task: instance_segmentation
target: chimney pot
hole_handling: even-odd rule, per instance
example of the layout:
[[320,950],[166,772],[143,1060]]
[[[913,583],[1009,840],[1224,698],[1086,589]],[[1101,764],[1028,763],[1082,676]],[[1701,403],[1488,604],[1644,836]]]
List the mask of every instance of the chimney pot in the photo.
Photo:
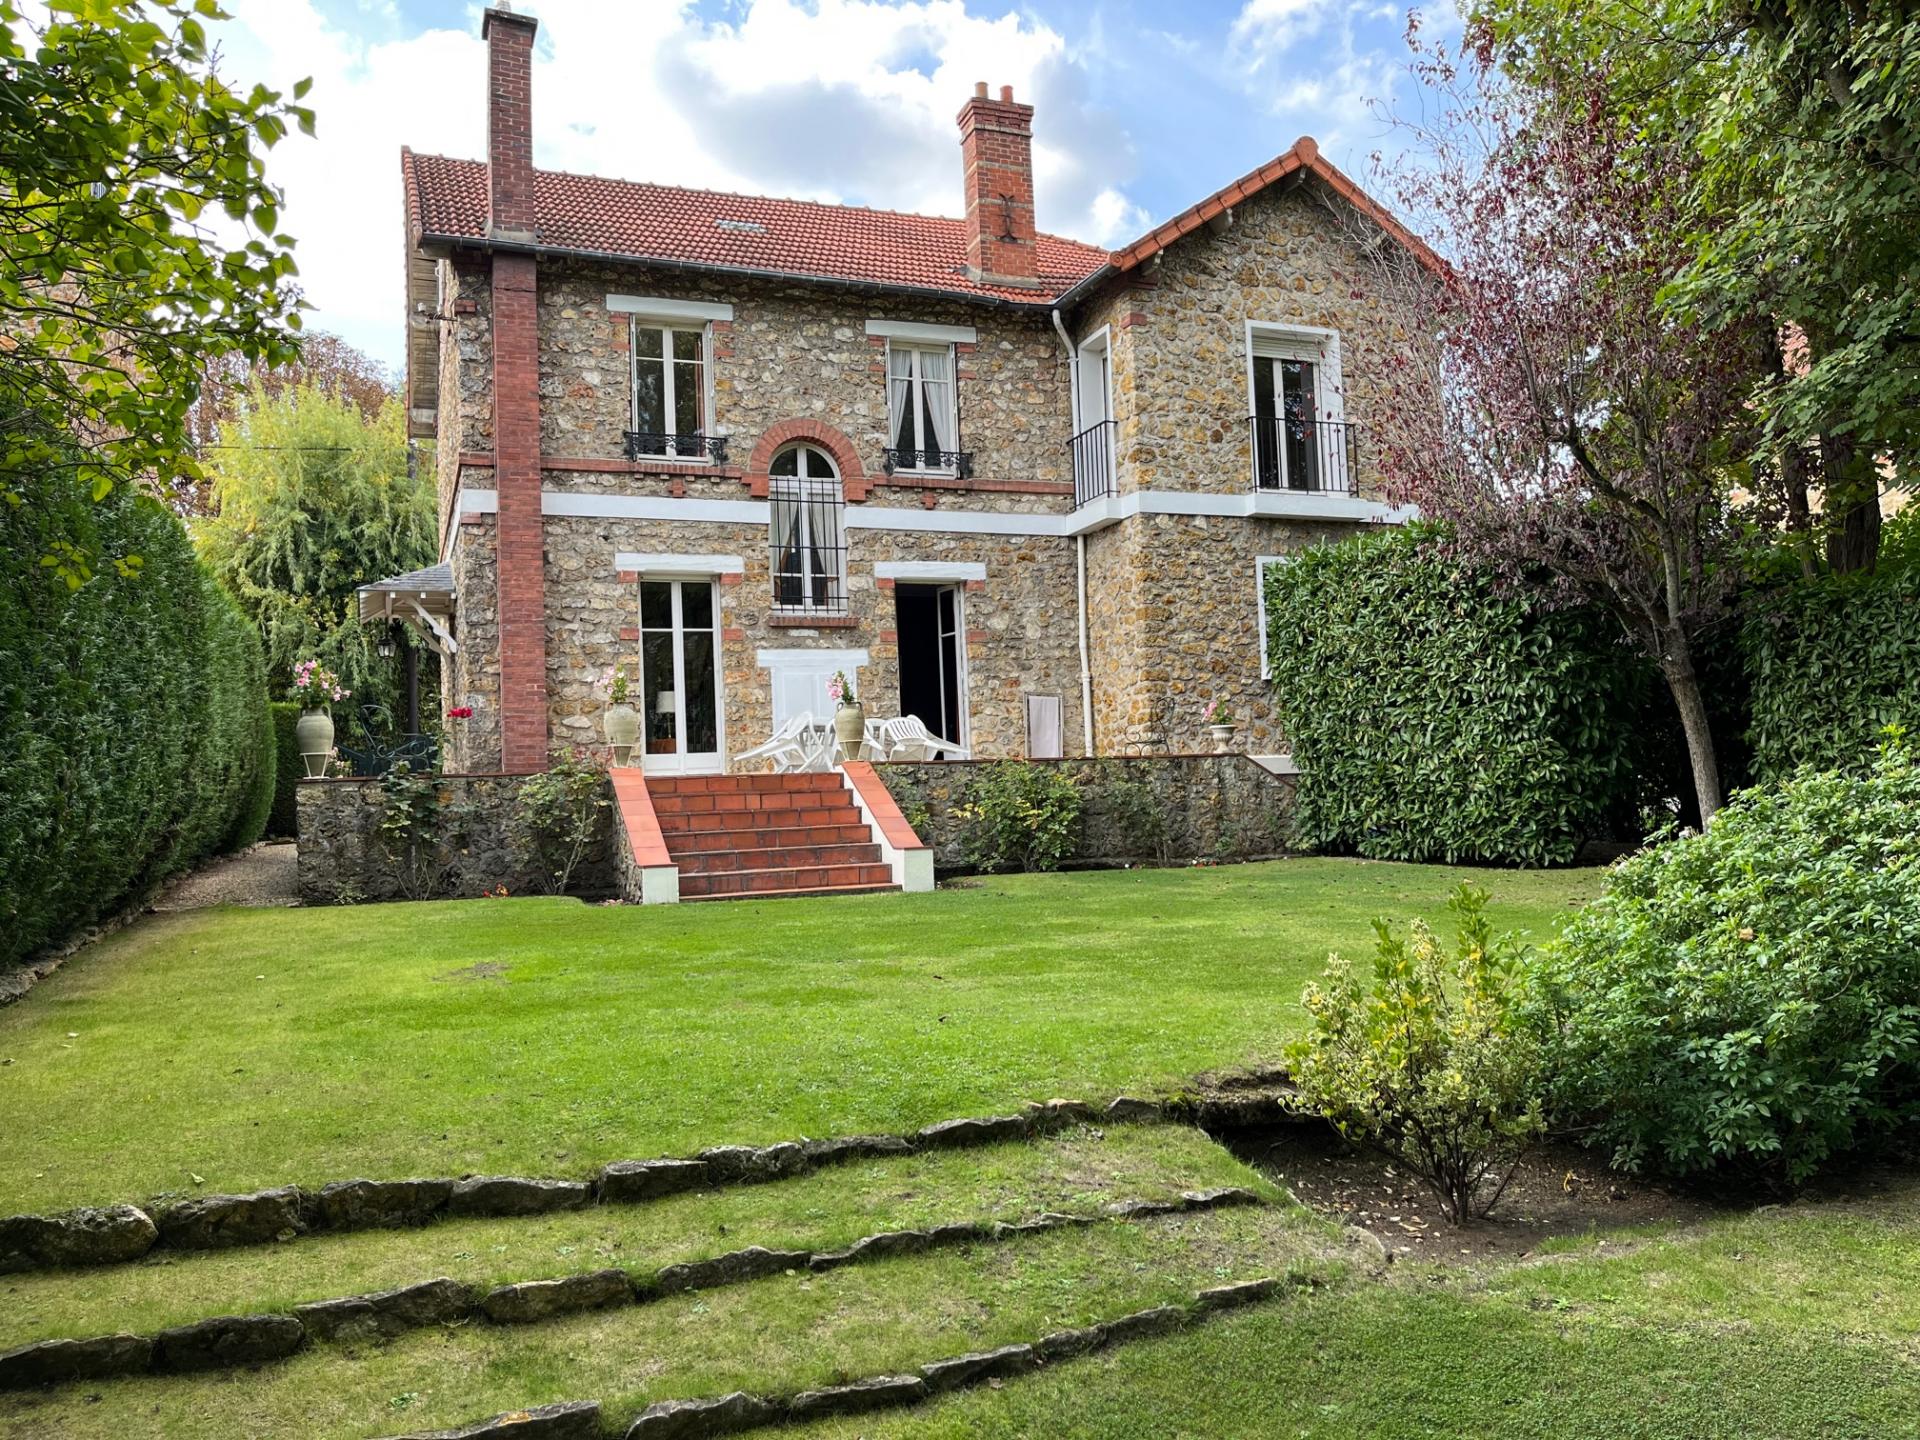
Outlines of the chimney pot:
[[988,97],[988,86],[986,81],[979,81],[975,83],[974,94],[976,98],[984,99]]
[[1003,103],[1010,104],[1014,102],[1014,91],[1012,85],[1003,85],[1000,90],[1000,98]]

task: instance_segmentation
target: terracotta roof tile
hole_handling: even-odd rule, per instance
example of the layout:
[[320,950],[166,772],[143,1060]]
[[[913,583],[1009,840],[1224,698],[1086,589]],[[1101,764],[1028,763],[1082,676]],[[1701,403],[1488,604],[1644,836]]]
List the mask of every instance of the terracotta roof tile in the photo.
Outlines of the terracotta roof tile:
[[[552,171],[535,171],[537,221],[542,245],[661,262],[775,273],[1046,305],[1102,274],[1131,271],[1217,215],[1299,170],[1311,173],[1436,271],[1442,264],[1429,248],[1321,155],[1312,137],[1303,137],[1283,153],[1115,252],[1048,234],[1037,236],[1040,286],[1036,289],[978,284],[965,274],[965,221],[848,206],[688,189]],[[487,226],[486,163],[402,151],[409,228],[413,236],[483,241]]]
[[[1042,304],[1104,267],[1106,250],[1042,233],[1038,238],[1040,289],[979,285],[966,275],[964,221],[811,202],[729,194],[546,171],[535,171],[536,216],[542,245],[654,260],[824,278]],[[417,235],[479,240],[486,235],[487,173],[483,162],[403,152],[411,224]]]

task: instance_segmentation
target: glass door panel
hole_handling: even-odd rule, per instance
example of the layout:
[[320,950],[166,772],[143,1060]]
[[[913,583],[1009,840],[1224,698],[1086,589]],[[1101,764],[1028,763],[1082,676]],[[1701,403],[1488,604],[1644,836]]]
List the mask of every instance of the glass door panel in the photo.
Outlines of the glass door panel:
[[701,773],[721,770],[718,663],[713,586],[709,581],[648,580],[640,584],[642,694],[646,731],[646,766],[656,773]]

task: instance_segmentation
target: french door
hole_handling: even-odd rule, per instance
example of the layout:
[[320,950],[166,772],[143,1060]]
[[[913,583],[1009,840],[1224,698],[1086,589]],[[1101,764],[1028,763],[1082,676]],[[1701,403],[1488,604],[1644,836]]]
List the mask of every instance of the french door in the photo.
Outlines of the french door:
[[639,585],[640,661],[646,770],[664,774],[719,773],[724,767],[721,737],[719,650],[715,587],[710,580],[642,580]]

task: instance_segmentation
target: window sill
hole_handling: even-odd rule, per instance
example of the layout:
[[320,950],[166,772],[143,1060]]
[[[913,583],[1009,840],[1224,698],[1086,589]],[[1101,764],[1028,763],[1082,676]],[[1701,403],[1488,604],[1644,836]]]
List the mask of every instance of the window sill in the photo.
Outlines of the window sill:
[[844,614],[821,614],[775,613],[769,616],[769,626],[776,628],[833,628],[844,629],[857,628],[860,622],[854,617]]

